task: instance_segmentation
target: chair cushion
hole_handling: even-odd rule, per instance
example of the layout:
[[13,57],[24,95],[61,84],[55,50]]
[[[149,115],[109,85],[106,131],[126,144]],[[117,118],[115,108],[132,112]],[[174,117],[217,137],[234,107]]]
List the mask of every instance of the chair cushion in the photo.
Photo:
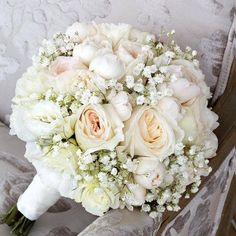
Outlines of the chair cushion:
[[28,0],[0,0],[0,7],[1,10],[0,19],[0,119],[7,121],[9,116],[11,100],[14,94],[16,81],[31,63],[31,57],[36,52],[39,45],[43,38],[51,37],[53,33],[65,30],[67,26],[78,20],[83,21],[94,20],[98,22],[122,22],[129,23],[140,29],[157,33],[163,28],[168,30],[175,29],[177,42],[182,46],[189,46],[198,50],[202,69],[206,75],[207,83],[214,89],[220,73],[223,55],[227,41],[227,37],[235,9],[235,0],[221,1],[200,0],[196,1],[183,0],[179,1],[174,0],[146,1],[141,0],[131,1],[122,0],[118,1],[114,0],[76,0],[58,1],[52,0],[48,1]]
[[[0,187],[0,216],[11,206],[16,202],[18,198],[23,192],[31,181],[35,173],[33,166],[24,158],[24,144],[15,137],[9,135],[9,129],[0,122],[0,180],[1,178]],[[62,235],[75,236],[96,219],[96,217],[86,212],[84,208],[79,204],[77,204],[73,201],[68,199],[62,198],[41,217],[38,220],[28,236],[58,236]],[[8,226],[0,223],[0,236],[10,236],[9,230]]]

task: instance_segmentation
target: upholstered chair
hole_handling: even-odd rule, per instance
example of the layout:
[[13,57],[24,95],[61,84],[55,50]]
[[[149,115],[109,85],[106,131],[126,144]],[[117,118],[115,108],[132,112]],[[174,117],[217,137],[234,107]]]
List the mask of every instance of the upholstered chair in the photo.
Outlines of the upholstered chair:
[[[216,131],[219,141],[219,149],[216,157],[210,160],[213,170],[209,176],[203,179],[199,192],[190,196],[190,198],[181,200],[181,210],[177,212],[166,212],[161,219],[154,220],[144,213],[136,211],[132,212],[125,210],[113,210],[98,218],[88,213],[79,205],[70,200],[62,198],[38,220],[31,231],[30,236],[73,236],[78,234],[82,236],[119,236],[144,236],[155,235],[170,236],[174,235],[189,236],[227,235],[236,207],[236,150],[236,55],[236,5],[235,0],[199,0],[193,1],[183,0],[179,1],[171,0],[80,0],[0,0],[0,7],[0,132],[0,215],[15,202],[21,193],[25,190],[35,174],[35,170],[24,157],[24,143],[14,136],[9,136],[9,117],[11,113],[11,102],[17,80],[31,63],[31,59],[43,39],[51,37],[53,33],[64,30],[75,21],[118,22],[128,23],[140,29],[157,34],[163,29],[168,30],[175,29],[177,43],[183,47],[187,45],[198,51],[198,58],[202,69],[206,76],[206,83],[210,86],[212,93],[212,98],[209,104],[219,116],[220,125]],[[6,236],[10,235],[8,226],[0,223],[0,236]]]

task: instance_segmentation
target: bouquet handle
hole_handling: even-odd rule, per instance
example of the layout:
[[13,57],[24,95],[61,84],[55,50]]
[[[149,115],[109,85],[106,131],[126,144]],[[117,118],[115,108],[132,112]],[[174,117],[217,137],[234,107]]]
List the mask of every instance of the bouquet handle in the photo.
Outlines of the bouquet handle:
[[4,223],[8,224],[12,228],[12,232],[16,235],[22,235],[26,236],[30,230],[36,220],[43,214],[53,205],[61,198],[60,193],[55,189],[44,184],[38,175],[35,175],[34,179],[23,194],[19,198],[17,204],[10,208],[8,212],[4,215],[2,219]]

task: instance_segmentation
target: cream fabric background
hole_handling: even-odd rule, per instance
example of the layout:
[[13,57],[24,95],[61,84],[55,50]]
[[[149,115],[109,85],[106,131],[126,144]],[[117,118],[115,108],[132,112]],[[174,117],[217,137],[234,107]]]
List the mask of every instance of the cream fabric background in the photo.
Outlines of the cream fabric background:
[[77,20],[82,21],[113,22],[115,23],[120,22],[129,23],[141,29],[155,33],[159,33],[161,28],[168,30],[175,29],[177,42],[183,46],[189,45],[193,48],[198,50],[201,66],[206,75],[207,83],[214,89],[220,72],[223,55],[226,46],[229,29],[236,9],[236,4],[235,0],[177,0],[80,0],[1,0],[0,3],[0,104],[0,119],[7,122],[10,112],[11,99],[14,94],[15,85],[16,81],[31,63],[31,57],[36,51],[42,39],[51,37],[53,33],[65,30],[67,26]]

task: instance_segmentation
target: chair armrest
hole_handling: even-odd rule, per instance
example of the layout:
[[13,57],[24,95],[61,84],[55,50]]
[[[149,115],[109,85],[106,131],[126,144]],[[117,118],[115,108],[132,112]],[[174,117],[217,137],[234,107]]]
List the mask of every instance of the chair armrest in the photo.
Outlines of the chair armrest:
[[106,236],[114,235],[125,236],[127,235],[132,236],[151,236],[155,229],[159,228],[161,221],[159,220],[155,220],[150,217],[145,213],[138,211],[140,210],[135,210],[132,212],[126,209],[121,210],[112,210],[106,213],[104,216],[100,217],[92,223],[84,230],[77,236],[95,236],[99,235]]

